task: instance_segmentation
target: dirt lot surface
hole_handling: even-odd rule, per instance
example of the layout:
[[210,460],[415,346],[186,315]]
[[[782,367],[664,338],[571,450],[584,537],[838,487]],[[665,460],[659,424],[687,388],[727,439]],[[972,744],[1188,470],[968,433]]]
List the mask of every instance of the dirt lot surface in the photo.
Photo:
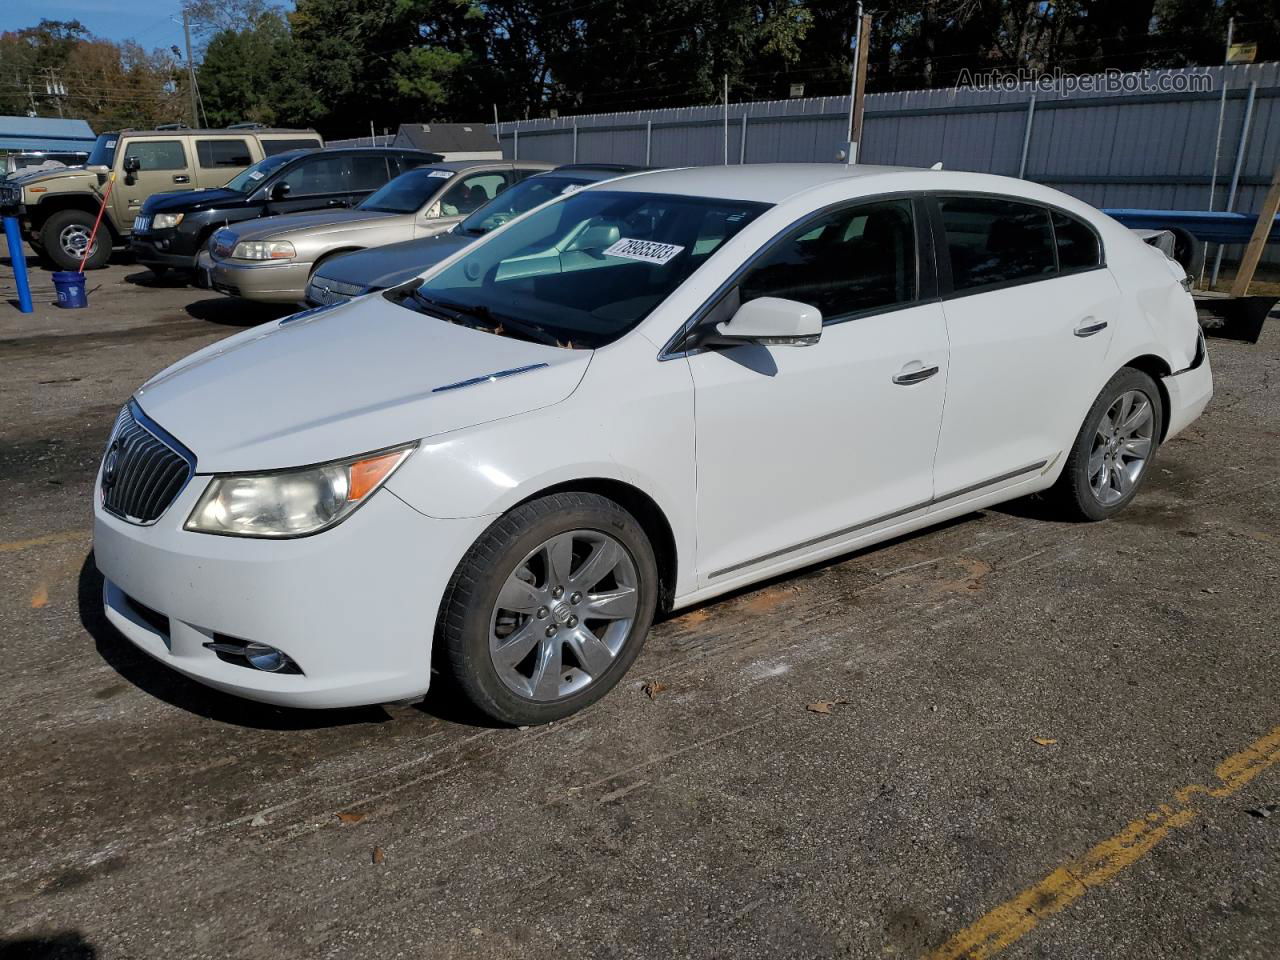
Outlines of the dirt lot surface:
[[1276,958],[1280,946],[1280,323],[1270,322],[1261,344],[1211,343],[1218,393],[1205,418],[1160,452],[1141,498],[1118,520],[1090,526],[1055,523],[1026,502],[982,513],[693,609],[658,626],[629,678],[601,704],[570,720],[532,730],[490,729],[441,690],[423,704],[316,714],[268,709],[212,693],[151,662],[104,624],[90,541],[91,483],[113,416],[137,384],[168,362],[269,315],[121,264],[91,275],[89,310],[53,309],[48,274],[37,271],[39,311],[25,318],[9,305],[13,275],[0,263],[0,657],[0,805],[0,957],[132,958],[829,957]]

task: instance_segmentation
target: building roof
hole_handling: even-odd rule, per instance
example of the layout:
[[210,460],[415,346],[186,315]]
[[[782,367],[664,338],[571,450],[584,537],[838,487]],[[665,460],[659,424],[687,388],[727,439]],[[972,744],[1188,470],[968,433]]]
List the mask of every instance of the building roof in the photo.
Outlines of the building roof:
[[441,153],[456,152],[502,152],[498,142],[482,123],[470,124],[400,124],[395,141],[396,146],[410,146],[424,151]]
[[23,150],[62,151],[82,149],[87,151],[93,144],[97,136],[85,120],[58,118],[14,116],[0,116],[0,150],[13,151]]

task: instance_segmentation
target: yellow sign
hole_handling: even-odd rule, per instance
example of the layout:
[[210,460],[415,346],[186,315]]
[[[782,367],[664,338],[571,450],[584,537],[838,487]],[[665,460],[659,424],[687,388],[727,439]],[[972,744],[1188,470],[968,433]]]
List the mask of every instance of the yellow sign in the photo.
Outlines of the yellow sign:
[[1245,63],[1253,63],[1257,54],[1257,43],[1243,43],[1241,44],[1232,44],[1228,49],[1227,64]]

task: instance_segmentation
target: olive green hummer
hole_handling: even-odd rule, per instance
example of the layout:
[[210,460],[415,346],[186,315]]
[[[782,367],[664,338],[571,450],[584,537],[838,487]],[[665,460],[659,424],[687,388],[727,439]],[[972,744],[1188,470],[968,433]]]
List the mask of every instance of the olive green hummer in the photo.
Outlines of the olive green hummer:
[[[185,129],[127,130],[99,135],[84,165],[15,176],[0,182],[0,207],[19,209],[25,236],[36,252],[62,270],[76,269],[88,248],[85,268],[105,267],[113,248],[128,243],[134,218],[152,194],[220,187],[243,170],[267,156],[291,150],[323,147],[322,138],[313,131],[274,129],[249,124],[221,129]],[[109,187],[110,192],[94,242],[88,242]]]

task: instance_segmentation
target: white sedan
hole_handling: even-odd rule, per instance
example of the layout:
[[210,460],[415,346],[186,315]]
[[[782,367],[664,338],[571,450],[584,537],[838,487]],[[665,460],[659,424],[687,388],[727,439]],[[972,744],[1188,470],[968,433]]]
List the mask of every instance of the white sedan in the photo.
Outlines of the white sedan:
[[277,704],[322,708],[410,699],[426,693],[435,666],[493,718],[513,725],[546,722],[584,708],[615,686],[638,654],[654,616],[1005,500],[1045,491],[1069,517],[1104,520],[1133,500],[1158,448],[1200,415],[1212,393],[1211,371],[1182,269],[1100,212],[1062,193],[1020,180],[948,171],[812,164],[717,167],[643,173],[583,189],[533,210],[401,287],[250,329],[184,359],[138,389],[118,418],[96,483],[95,548],[109,620],[138,647],[187,676],[225,691]]

